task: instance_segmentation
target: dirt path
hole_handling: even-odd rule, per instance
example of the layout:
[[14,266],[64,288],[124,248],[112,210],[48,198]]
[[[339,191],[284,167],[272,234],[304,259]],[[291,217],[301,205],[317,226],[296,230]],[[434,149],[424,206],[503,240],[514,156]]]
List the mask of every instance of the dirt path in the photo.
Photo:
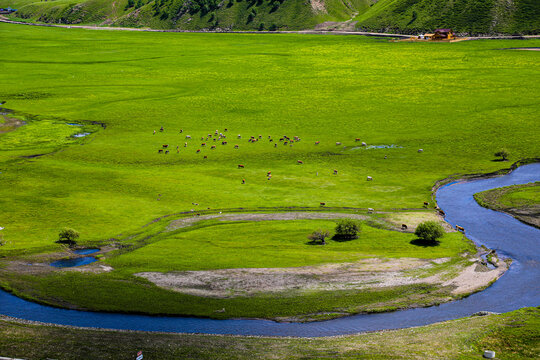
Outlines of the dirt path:
[[368,218],[368,216],[355,214],[339,213],[325,213],[303,212],[285,212],[283,213],[258,213],[224,214],[205,215],[180,219],[172,221],[167,228],[166,231],[171,231],[193,225],[195,223],[203,220],[218,219],[221,221],[257,221],[288,220],[321,219],[332,219],[347,218],[360,220],[364,220]]

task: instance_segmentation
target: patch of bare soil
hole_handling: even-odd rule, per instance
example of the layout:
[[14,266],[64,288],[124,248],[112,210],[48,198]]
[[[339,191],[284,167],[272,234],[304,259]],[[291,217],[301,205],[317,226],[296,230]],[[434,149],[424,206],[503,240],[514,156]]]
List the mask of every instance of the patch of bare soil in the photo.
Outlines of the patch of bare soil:
[[406,232],[414,232],[416,228],[421,222],[430,221],[435,221],[440,223],[444,228],[446,232],[454,232],[456,231],[451,225],[444,221],[443,217],[434,211],[408,211],[406,212],[395,212],[386,214],[386,218],[396,229],[400,229],[404,223],[407,227]]
[[311,7],[314,12],[319,13],[327,13],[327,11],[325,5],[324,0],[310,0]]
[[19,119],[13,118],[3,115],[4,122],[0,124],[0,133],[6,133],[12,131],[25,124],[24,121],[23,121]]
[[218,219],[221,221],[258,221],[281,220],[293,220],[316,219],[332,219],[347,218],[360,220],[364,220],[369,217],[357,214],[337,213],[304,212],[285,212],[283,213],[257,213],[235,214],[222,214],[206,215],[183,218],[172,221],[168,226],[166,231],[171,231],[190,226],[199,221],[213,219]]
[[[476,271],[479,261],[462,269],[451,280],[443,280],[443,273],[427,277],[421,277],[422,270],[427,270],[433,266],[433,262],[440,264],[446,262],[447,258],[431,260],[410,258],[388,259],[371,258],[352,263],[334,264],[287,268],[249,268],[172,272],[168,273],[146,272],[134,274],[146,279],[163,288],[197,296],[221,298],[254,295],[260,293],[276,293],[294,290],[321,290],[325,291],[346,290],[356,290],[398,286],[423,283],[454,287],[452,294],[470,293],[481,289],[501,276],[507,268],[507,264],[500,260],[496,269],[490,270],[482,265],[482,271]],[[414,277],[408,270],[419,270]]]

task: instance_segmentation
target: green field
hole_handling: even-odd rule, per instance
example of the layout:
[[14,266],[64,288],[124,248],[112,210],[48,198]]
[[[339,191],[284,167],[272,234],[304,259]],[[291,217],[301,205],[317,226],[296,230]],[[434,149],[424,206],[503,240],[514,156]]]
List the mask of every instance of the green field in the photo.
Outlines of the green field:
[[[537,94],[538,52],[498,50],[502,48],[540,46],[540,41],[480,41],[449,44],[402,43],[354,36],[195,34],[96,31],[32,27],[1,24],[0,100],[27,124],[0,135],[0,226],[5,227],[0,255],[6,270],[0,272],[0,285],[24,297],[51,303],[103,310],[204,315],[217,317],[256,316],[272,317],[314,313],[339,308],[344,312],[387,310],[414,305],[433,304],[440,300],[437,289],[418,285],[366,292],[306,293],[291,298],[201,298],[168,291],[131,276],[133,272],[270,266],[285,267],[358,260],[364,257],[426,258],[453,257],[470,248],[470,243],[451,233],[437,247],[423,248],[410,243],[414,236],[365,225],[360,240],[317,247],[305,244],[307,234],[322,225],[332,229],[331,221],[313,220],[293,223],[225,224],[168,233],[162,232],[174,216],[143,226],[167,214],[208,210],[215,213],[233,208],[246,212],[264,209],[268,212],[303,206],[304,210],[320,210],[320,201],[337,210],[366,214],[367,207],[382,212],[422,207],[425,200],[433,210],[432,187],[436,181],[454,175],[495,171],[502,167],[491,155],[501,147],[509,149],[511,161],[538,156],[539,111]],[[9,271],[9,261],[44,261],[66,255],[55,241],[61,228],[72,227],[81,232],[80,244],[120,247],[101,261],[114,267],[111,273],[51,272],[37,276]],[[139,302],[118,294],[145,294]],[[283,135],[302,139],[284,146]],[[227,137],[213,142],[216,129]],[[84,138],[72,138],[78,132],[92,133]],[[170,154],[157,153],[167,143]],[[213,313],[225,306],[227,314]],[[173,253],[190,255],[168,258]],[[230,245],[239,246],[235,254]],[[163,301],[157,308],[155,298]]]

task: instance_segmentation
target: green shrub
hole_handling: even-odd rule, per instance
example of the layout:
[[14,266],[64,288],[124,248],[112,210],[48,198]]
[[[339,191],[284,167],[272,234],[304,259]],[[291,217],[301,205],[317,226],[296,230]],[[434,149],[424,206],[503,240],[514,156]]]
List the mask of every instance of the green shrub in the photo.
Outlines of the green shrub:
[[59,238],[56,243],[65,244],[71,247],[75,245],[76,245],[76,239],[78,239],[80,235],[76,230],[69,228],[65,228],[60,231],[59,236]]
[[506,161],[509,155],[508,151],[505,149],[503,148],[494,154],[494,156],[501,157],[502,159],[502,161]]
[[355,221],[351,219],[345,219],[340,221],[339,221],[335,229],[334,239],[343,239],[347,240],[354,239],[358,238],[358,233],[360,230],[360,225]]
[[425,241],[431,242],[435,242],[439,238],[443,236],[445,232],[442,226],[438,223],[434,221],[427,221],[418,225],[415,231],[415,235],[419,238]]
[[320,229],[321,230],[314,231],[312,234],[308,235],[308,239],[315,243],[315,242],[319,242],[323,245],[325,245],[325,239],[330,236],[330,234],[328,230],[324,230]]

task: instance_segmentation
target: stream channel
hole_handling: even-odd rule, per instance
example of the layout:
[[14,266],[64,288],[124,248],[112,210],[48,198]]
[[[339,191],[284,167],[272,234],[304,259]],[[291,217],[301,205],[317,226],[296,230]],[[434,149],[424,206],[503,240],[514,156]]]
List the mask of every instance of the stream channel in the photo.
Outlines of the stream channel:
[[511,173],[500,177],[451,183],[440,188],[436,193],[438,205],[446,212],[446,221],[453,225],[464,226],[467,236],[478,245],[484,245],[513,260],[511,267],[500,279],[487,289],[460,300],[425,308],[419,308],[386,313],[354,315],[331,320],[306,323],[280,323],[268,320],[240,319],[220,320],[186,317],[162,317],[127,314],[90,312],[55,308],[27,301],[0,290],[0,314],[28,320],[72,326],[150,331],[219,334],[312,337],[340,335],[371,331],[419,326],[469,316],[479,311],[506,312],[521,308],[540,305],[540,230],[524,224],[508,215],[481,207],[474,201],[473,194],[482,191],[505,186],[540,181],[540,162],[520,167]]

